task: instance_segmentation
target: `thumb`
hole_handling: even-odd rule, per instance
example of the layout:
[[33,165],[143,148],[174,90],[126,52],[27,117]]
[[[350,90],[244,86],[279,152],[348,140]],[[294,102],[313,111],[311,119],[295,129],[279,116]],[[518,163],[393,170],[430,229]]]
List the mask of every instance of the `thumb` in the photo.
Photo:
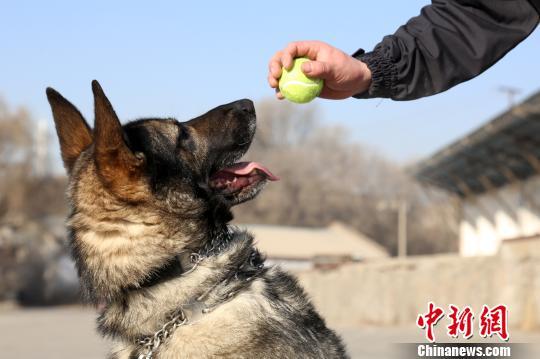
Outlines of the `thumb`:
[[306,75],[313,78],[317,78],[326,79],[332,76],[333,72],[330,65],[328,63],[319,61],[310,61],[302,64],[301,71]]

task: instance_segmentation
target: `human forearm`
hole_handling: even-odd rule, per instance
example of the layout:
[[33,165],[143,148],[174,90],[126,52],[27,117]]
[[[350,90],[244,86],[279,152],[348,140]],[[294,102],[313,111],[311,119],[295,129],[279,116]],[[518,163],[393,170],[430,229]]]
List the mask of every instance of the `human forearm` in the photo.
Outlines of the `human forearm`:
[[356,53],[356,57],[367,64],[373,74],[370,89],[354,97],[360,98],[387,97],[396,100],[410,100],[432,95],[444,91],[481,73],[492,65],[531,33],[538,24],[539,16],[534,7],[526,0],[505,1],[501,0],[488,0],[466,1],[436,0],[429,6],[424,7],[420,15],[414,18],[398,29],[394,35],[387,36],[371,52],[364,54]]

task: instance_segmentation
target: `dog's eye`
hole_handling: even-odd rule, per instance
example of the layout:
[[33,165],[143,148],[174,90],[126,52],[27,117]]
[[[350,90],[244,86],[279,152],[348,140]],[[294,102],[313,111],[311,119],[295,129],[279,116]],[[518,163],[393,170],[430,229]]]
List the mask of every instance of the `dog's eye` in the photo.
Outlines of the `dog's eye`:
[[146,162],[146,155],[145,157],[144,153],[140,152],[136,152],[134,153],[135,157],[139,163],[144,163],[145,160]]

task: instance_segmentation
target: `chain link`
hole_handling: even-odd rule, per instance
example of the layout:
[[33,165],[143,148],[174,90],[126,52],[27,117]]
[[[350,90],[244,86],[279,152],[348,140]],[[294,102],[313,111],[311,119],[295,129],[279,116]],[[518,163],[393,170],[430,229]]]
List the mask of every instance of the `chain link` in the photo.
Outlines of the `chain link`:
[[[179,308],[176,315],[173,315],[172,319],[164,324],[161,329],[156,332],[151,336],[136,340],[136,343],[144,348],[144,352],[138,356],[138,359],[152,359],[154,353],[159,347],[171,334],[177,327],[184,325],[189,321],[183,310]],[[205,257],[197,253],[192,253],[190,256],[190,260],[193,265],[191,269],[181,275],[188,274],[195,270],[199,264]]]
[[183,310],[181,309],[177,313],[172,319],[164,324],[161,329],[155,332],[153,336],[149,336],[142,339],[137,340],[137,344],[142,346],[144,348],[145,352],[139,355],[137,359],[152,359],[154,353],[159,347],[171,334],[177,327],[181,326],[186,324],[188,320]]

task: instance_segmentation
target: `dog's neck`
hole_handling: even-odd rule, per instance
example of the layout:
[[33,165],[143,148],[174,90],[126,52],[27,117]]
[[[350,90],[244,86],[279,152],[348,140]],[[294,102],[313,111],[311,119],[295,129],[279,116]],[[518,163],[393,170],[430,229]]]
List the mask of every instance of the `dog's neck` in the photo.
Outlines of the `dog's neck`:
[[[264,259],[253,245],[253,239],[249,234],[234,227],[225,226],[219,231],[215,231],[199,249],[194,251],[185,251],[179,254],[161,267],[157,269],[138,287],[131,290],[148,289],[165,281],[183,277],[186,278],[201,264],[213,263],[214,266],[219,263],[217,267],[220,277],[225,278],[224,280],[230,281],[231,277],[240,278],[238,277],[250,278],[264,267]],[[219,284],[219,276],[214,280],[217,282],[214,286]],[[212,277],[216,274],[212,272]]]
[[232,240],[234,231],[225,223],[213,226],[203,233],[197,228],[209,228],[208,223],[199,223],[194,220],[175,218],[174,216],[164,217],[158,213],[146,213],[143,218],[137,211],[121,206],[117,209],[102,211],[102,216],[96,220],[93,215],[87,215],[88,211],[94,209],[91,203],[88,208],[82,208],[73,212],[68,221],[71,234],[73,252],[85,292],[90,300],[95,303],[110,302],[126,291],[149,286],[189,270],[190,263],[184,259],[194,255],[205,257],[214,256],[225,249],[233,242],[237,244],[243,241]]
[[[230,300],[250,286],[254,279],[264,274],[266,270],[263,258],[253,246],[253,238],[247,233],[230,227],[222,236],[209,241],[198,251],[182,257],[174,264],[170,264],[170,268],[165,268],[161,274],[157,273],[154,280],[145,285],[125,291],[122,298],[110,301],[99,319],[99,328],[102,333],[109,336],[117,336],[130,341],[151,336],[170,319],[170,315],[180,310],[187,310],[188,321],[198,320],[192,316],[198,309],[200,317],[202,308],[210,315],[213,309]],[[193,304],[197,304],[197,309],[193,309]],[[147,308],[141,312],[141,308]]]
[[[152,275],[144,280],[140,285],[147,288],[169,279],[180,276],[184,276],[190,273],[201,261],[209,258],[218,256],[226,251],[232,243],[237,246],[236,250],[243,254],[239,258],[235,258],[235,261],[244,263],[252,259],[254,250],[252,246],[251,240],[247,240],[243,233],[235,227],[224,224],[212,230],[204,237],[201,244],[190,249],[183,251],[159,268],[153,271]],[[252,253],[245,253],[243,246],[250,249]]]

